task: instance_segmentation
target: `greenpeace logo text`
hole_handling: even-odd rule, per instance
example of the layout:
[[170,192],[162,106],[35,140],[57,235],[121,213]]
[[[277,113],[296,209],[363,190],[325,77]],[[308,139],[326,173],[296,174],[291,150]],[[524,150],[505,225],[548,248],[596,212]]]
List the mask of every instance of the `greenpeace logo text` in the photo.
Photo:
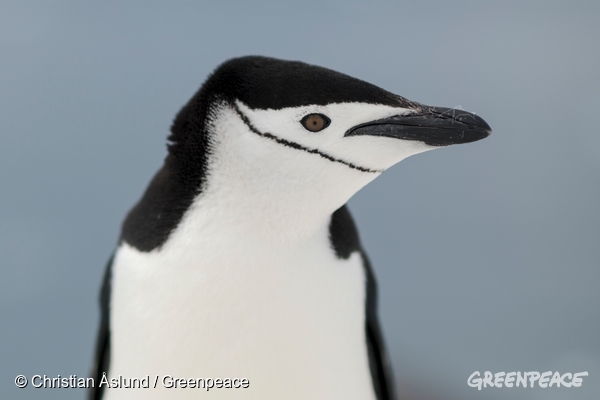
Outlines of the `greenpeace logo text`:
[[537,386],[541,388],[556,387],[564,387],[568,388],[581,386],[583,381],[582,377],[589,375],[587,371],[575,373],[573,374],[569,372],[562,374],[558,372],[549,371],[541,373],[537,371],[523,372],[500,372],[493,374],[489,371],[485,371],[482,378],[478,370],[473,373],[470,375],[467,382],[470,387],[475,387],[479,390],[489,387],[495,387],[499,388],[504,387],[512,388],[521,386],[525,388],[529,387],[533,388]]

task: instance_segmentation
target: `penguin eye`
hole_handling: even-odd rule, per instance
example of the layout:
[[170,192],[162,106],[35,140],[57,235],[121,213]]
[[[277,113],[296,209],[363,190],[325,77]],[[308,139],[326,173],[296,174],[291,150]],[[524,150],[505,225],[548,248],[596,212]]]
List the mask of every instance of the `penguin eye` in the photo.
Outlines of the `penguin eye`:
[[322,114],[318,114],[308,114],[300,121],[304,128],[312,132],[317,132],[322,130],[329,126],[331,120],[326,116]]

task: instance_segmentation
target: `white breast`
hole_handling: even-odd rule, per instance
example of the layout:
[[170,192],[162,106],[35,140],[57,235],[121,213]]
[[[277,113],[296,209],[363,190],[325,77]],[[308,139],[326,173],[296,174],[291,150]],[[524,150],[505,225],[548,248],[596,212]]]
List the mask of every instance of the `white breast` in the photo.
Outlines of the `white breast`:
[[[169,375],[179,378],[247,378],[251,384],[249,389],[215,389],[210,392],[210,398],[285,399],[374,399],[368,361],[365,333],[365,276],[359,253],[346,260],[337,259],[328,243],[326,224],[314,237],[299,246],[264,252],[259,248],[200,240],[194,245],[187,243],[178,246],[172,241],[159,252],[142,253],[127,245],[120,246],[114,260],[111,311],[111,356],[110,375],[131,378],[160,375]],[[197,398],[204,389],[130,389],[108,390],[107,399]]]

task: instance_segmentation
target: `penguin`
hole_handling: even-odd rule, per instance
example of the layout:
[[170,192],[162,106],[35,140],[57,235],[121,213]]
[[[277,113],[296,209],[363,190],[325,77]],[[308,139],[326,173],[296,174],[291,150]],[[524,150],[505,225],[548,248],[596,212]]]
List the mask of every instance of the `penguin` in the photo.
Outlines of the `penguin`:
[[195,399],[206,395],[214,399],[296,399],[395,400],[390,364],[378,322],[375,278],[346,203],[360,189],[395,164],[409,156],[449,145],[473,142],[488,137],[492,128],[479,116],[462,110],[424,105],[336,71],[300,62],[248,55],[226,61],[216,69],[174,119],[168,139],[168,152],[163,165],[123,222],[119,243],[107,266],[100,297],[101,315],[90,399]]

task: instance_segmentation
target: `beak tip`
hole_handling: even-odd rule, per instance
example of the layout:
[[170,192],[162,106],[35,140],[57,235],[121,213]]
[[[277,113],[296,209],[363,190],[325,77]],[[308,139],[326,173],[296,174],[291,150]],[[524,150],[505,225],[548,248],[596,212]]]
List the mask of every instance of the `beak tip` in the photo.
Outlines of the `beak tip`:
[[492,129],[488,123],[482,118],[476,114],[459,109],[440,107],[430,107],[429,111],[433,114],[436,114],[440,117],[447,118],[466,125],[471,134],[467,136],[472,140],[459,141],[456,143],[467,143],[484,139],[491,135]]

